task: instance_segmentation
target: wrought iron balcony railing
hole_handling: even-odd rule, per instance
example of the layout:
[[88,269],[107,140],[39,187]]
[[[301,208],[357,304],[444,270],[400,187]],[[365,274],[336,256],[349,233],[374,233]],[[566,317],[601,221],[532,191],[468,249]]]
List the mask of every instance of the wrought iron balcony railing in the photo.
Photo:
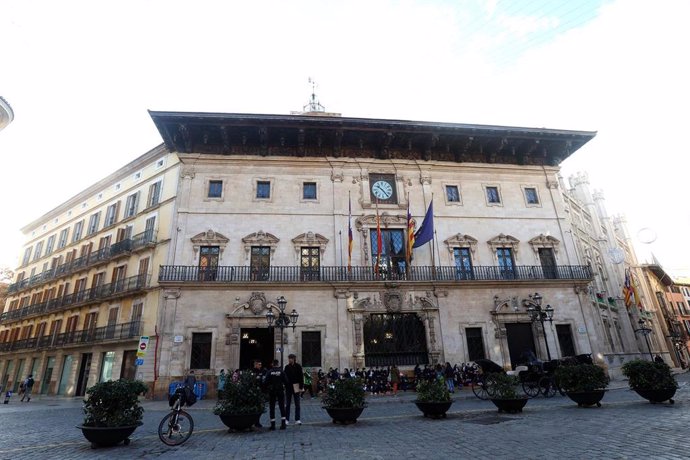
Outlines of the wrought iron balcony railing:
[[90,303],[98,302],[115,297],[132,294],[148,287],[150,283],[150,273],[145,275],[139,275],[119,280],[113,283],[104,284],[96,287],[82,290],[53,299],[6,312],[0,314],[0,323],[9,321],[22,319],[27,317],[49,313],[63,309]]
[[588,280],[592,278],[590,266],[516,266],[509,268],[494,266],[476,266],[466,270],[451,266],[432,267],[428,266],[412,266],[409,272],[389,272],[375,273],[372,267],[336,267],[304,268],[297,266],[275,266],[268,268],[258,269],[246,266],[220,266],[212,268],[203,268],[196,266],[177,266],[167,265],[161,267],[159,274],[159,283],[235,283],[258,282],[331,282],[386,281],[457,281],[546,280],[551,279]]
[[76,272],[110,260],[123,254],[127,254],[152,244],[156,244],[156,232],[149,230],[123,240],[110,246],[96,251],[68,262],[62,264],[31,277],[9,285],[8,290],[8,294],[13,294],[32,287],[43,284],[58,278],[72,274]]
[[19,340],[11,342],[0,343],[0,352],[5,352],[30,349],[38,349],[87,344],[109,341],[118,341],[139,338],[141,333],[141,321],[135,321],[133,322],[123,323],[87,329]]

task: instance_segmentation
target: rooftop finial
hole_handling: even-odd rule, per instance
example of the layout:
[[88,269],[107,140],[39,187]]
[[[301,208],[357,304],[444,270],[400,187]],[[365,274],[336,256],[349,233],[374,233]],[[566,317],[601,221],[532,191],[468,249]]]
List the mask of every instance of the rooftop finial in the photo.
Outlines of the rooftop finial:
[[304,112],[324,112],[325,110],[324,106],[318,102],[315,94],[315,90],[316,84],[315,80],[310,77],[309,76],[308,81],[312,87],[312,91],[310,100],[308,104],[303,107]]

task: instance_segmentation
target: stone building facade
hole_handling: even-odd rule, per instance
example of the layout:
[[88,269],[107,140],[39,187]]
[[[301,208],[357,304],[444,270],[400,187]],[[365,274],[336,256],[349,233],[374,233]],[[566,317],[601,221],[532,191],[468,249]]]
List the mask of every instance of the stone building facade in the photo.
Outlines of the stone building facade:
[[125,377],[154,381],[154,352],[149,352],[144,362],[137,366],[137,346],[142,335],[151,336],[151,348],[155,347],[155,329],[159,302],[157,285],[158,267],[166,262],[179,170],[177,157],[160,145],[22,228],[26,238],[14,282],[8,287],[8,297],[0,321],[0,383],[3,388],[17,391],[20,381],[32,373],[36,382],[35,393],[52,395],[83,396],[87,388],[100,381]]

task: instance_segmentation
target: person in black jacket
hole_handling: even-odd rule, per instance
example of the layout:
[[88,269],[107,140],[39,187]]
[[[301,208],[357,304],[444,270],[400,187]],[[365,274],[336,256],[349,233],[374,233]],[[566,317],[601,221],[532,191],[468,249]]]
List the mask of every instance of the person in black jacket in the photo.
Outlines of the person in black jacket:
[[[254,366],[252,371],[256,379],[257,384],[262,390],[265,394],[265,375],[266,371],[262,368],[262,364],[261,360],[256,359],[258,360],[254,360]],[[255,427],[262,428],[263,426],[260,421],[256,423]]]
[[301,411],[301,395],[304,388],[304,377],[302,368],[296,361],[296,355],[291,353],[288,357],[288,363],[285,367],[285,373],[287,381],[286,390],[286,423],[289,423],[290,417],[290,412],[291,400],[294,396],[295,406],[295,421],[297,425],[301,425],[300,413]]
[[281,424],[280,429],[283,430],[286,428],[285,403],[285,385],[288,383],[284,371],[280,366],[278,360],[273,360],[273,367],[267,371],[265,375],[265,381],[269,396],[269,400],[270,430],[275,430],[275,403],[278,402],[281,418]]

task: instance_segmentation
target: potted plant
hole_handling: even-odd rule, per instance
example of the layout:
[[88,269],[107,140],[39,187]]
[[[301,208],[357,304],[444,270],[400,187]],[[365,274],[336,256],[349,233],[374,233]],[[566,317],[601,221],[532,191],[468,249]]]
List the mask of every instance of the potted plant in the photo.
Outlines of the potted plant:
[[366,406],[364,386],[362,380],[358,378],[350,378],[336,381],[334,384],[327,387],[322,399],[323,407],[331,417],[334,423],[341,423],[343,424],[356,423],[357,419],[361,414]]
[[141,381],[121,379],[116,381],[108,381],[99,383],[86,390],[87,397],[84,401],[84,408],[85,418],[82,425],[78,425],[87,440],[91,442],[92,448],[103,446],[112,446],[124,441],[125,445],[129,444],[129,437],[142,422],[144,410],[141,406],[138,395],[147,393],[148,388]]
[[424,417],[439,418],[445,418],[447,412],[453,403],[447,386],[438,379],[430,381],[422,381],[417,386],[417,398],[414,402],[419,409],[423,412]]
[[641,396],[653,403],[658,403],[668,400],[672,405],[674,402],[673,397],[678,387],[678,385],[668,365],[662,362],[653,362],[642,360],[635,360],[625,363],[622,367],[623,374],[628,378],[628,385]]
[[555,374],[559,386],[567,395],[571,399],[581,407],[594,405],[601,407],[600,402],[604,395],[609,382],[609,380],[603,368],[593,364],[581,364],[570,366],[561,366],[556,369]]
[[250,371],[244,371],[231,379],[227,379],[224,389],[219,392],[219,399],[213,409],[213,413],[219,416],[222,422],[231,430],[236,430],[240,431],[248,429],[253,426],[258,425],[261,415],[265,410],[266,398],[258,383],[254,374]]
[[508,375],[504,373],[491,374],[491,379],[486,382],[488,395],[490,399],[498,409],[499,412],[506,412],[510,413],[521,412],[527,402],[528,398],[523,392],[519,391],[519,380],[517,376]]

